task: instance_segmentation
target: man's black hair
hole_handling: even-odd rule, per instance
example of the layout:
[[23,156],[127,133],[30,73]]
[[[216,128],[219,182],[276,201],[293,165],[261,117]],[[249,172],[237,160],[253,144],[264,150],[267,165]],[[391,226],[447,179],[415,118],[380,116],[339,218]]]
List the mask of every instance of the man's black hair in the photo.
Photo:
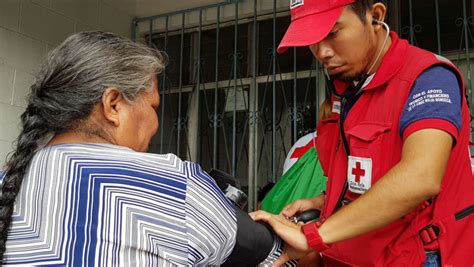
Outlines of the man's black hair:
[[371,7],[374,3],[381,2],[385,4],[385,1],[381,0],[358,0],[349,6],[351,6],[351,7],[357,15],[358,15],[362,22],[366,23],[366,14],[367,10],[371,8]]

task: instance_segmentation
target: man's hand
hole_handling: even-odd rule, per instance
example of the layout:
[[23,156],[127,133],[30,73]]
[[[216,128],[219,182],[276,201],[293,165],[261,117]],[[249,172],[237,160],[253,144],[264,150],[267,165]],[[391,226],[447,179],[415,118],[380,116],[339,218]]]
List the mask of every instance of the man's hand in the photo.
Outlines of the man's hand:
[[272,227],[275,232],[281,239],[285,241],[285,248],[282,254],[278,260],[274,264],[274,266],[278,266],[286,262],[291,259],[298,259],[306,255],[312,251],[314,251],[309,247],[305,236],[301,229],[301,226],[291,222],[281,215],[274,215],[264,211],[260,210],[248,214],[254,220],[267,222]]
[[322,194],[319,195],[313,198],[301,199],[289,204],[285,206],[280,214],[287,217],[291,217],[298,213],[311,209],[316,209],[321,210],[324,203],[324,198],[326,197]]

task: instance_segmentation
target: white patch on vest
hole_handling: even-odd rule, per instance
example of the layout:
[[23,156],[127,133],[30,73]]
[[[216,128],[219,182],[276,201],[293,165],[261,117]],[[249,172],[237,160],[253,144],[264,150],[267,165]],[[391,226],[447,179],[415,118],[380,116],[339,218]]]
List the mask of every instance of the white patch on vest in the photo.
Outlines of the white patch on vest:
[[340,114],[341,108],[341,102],[339,101],[334,101],[333,104],[332,109],[332,113],[335,113]]
[[363,194],[370,189],[372,182],[371,183],[372,177],[372,158],[366,158],[350,156],[348,158],[348,165],[347,176],[349,188],[351,192],[359,194]]
[[292,9],[302,5],[304,5],[304,0],[291,0],[290,3],[290,9]]
[[417,107],[429,103],[447,103],[452,104],[452,102],[450,98],[450,94],[444,93],[442,89],[428,89],[430,90],[425,90],[421,92],[414,95],[408,105],[408,110],[406,111],[410,112]]

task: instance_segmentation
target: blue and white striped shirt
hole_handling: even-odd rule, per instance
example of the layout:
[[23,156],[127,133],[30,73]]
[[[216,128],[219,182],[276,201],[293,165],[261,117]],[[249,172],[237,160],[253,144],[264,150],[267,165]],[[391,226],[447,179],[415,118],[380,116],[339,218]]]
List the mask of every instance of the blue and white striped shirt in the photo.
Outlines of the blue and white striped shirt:
[[[36,153],[30,164],[15,204],[12,225],[8,238],[5,256],[7,264],[22,265],[114,266],[146,266],[221,265],[231,253],[236,241],[237,222],[234,209],[212,179],[196,163],[184,162],[173,154],[161,155],[136,152],[128,148],[101,144],[65,144],[47,147]],[[275,239],[274,249],[268,259],[276,259],[282,251],[279,239]]]

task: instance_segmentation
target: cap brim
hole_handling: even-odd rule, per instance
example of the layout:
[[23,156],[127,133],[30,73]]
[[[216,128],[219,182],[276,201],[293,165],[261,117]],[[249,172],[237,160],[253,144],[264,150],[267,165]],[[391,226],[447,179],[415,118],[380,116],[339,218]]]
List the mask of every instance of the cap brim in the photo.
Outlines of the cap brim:
[[328,11],[310,15],[292,21],[280,44],[277,49],[277,53],[283,53],[290,47],[308,46],[319,42],[327,36],[336,23],[341,14],[344,9],[344,6],[342,6]]

